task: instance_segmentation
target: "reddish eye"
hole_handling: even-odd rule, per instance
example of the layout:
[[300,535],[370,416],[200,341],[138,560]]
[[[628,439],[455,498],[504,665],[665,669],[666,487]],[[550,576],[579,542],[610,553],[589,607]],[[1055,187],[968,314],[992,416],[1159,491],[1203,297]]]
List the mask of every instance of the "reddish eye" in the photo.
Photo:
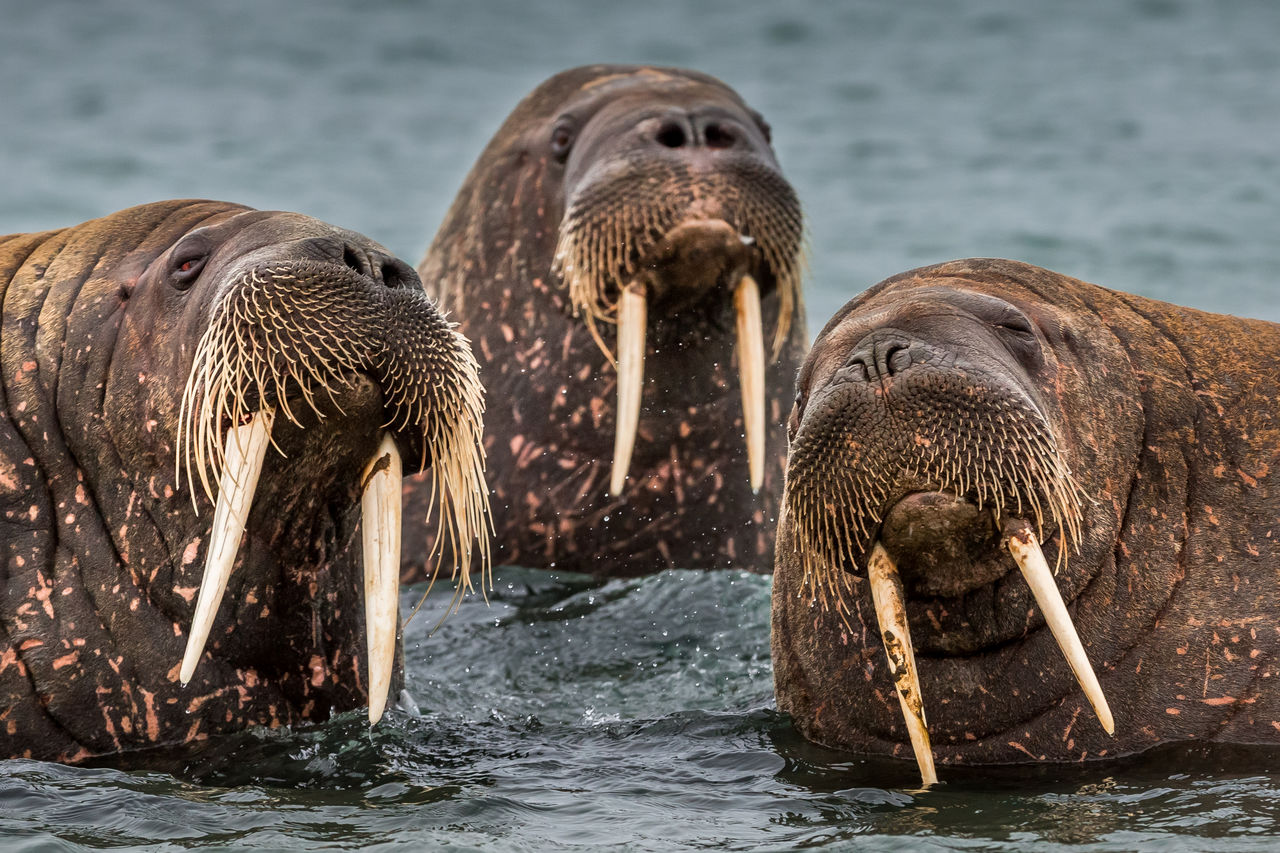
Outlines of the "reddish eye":
[[560,162],[564,162],[574,142],[574,131],[572,126],[567,120],[563,120],[553,129],[550,141],[550,150],[553,157]]
[[185,290],[191,287],[198,278],[208,259],[208,253],[193,254],[189,251],[174,259],[170,279],[171,284],[178,290]]
[[200,228],[188,234],[173,248],[169,257],[168,281],[176,290],[185,291],[194,285],[212,254],[215,246],[206,228]]

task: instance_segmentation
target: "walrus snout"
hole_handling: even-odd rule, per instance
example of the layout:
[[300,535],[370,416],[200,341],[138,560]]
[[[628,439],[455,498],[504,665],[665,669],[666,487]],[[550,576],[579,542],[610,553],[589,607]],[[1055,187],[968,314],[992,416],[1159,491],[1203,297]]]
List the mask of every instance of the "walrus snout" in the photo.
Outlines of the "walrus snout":
[[[565,212],[552,268],[567,285],[573,312],[583,316],[599,347],[618,367],[618,413],[610,494],[619,495],[625,485],[638,422],[651,302],[660,334],[671,337],[718,338],[723,316],[735,315],[750,485],[757,492],[763,483],[764,462],[766,341],[761,312],[761,294],[778,300],[777,319],[771,342],[775,360],[789,334],[799,296],[802,221],[795,192],[781,176],[762,127],[750,125],[745,111],[741,120],[716,97],[705,110],[674,106],[636,113],[635,104],[623,98],[589,122],[565,166]],[[597,329],[596,320],[617,324],[616,349],[611,349]]]
[[[193,488],[198,483],[215,503],[204,573],[178,678],[184,686],[194,677],[236,558],[269,449],[301,444],[291,455],[304,463],[315,457],[310,473],[339,454],[359,496],[368,651],[369,719],[375,723],[383,714],[395,663],[403,471],[430,467],[442,527],[459,561],[462,586],[467,586],[472,542],[484,553],[487,509],[481,442],[483,399],[474,358],[465,339],[456,333],[425,294],[415,273],[378,245],[336,228],[324,232],[265,245],[226,265],[206,327],[195,350],[179,416],[177,465]],[[362,433],[341,442],[333,426]],[[352,458],[343,448],[364,451]]]

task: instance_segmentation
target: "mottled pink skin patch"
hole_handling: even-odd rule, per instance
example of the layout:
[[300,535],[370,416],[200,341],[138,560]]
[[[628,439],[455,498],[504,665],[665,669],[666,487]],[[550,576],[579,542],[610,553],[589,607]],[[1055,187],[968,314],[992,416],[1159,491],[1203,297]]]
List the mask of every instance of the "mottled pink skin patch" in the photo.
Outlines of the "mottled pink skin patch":
[[10,491],[18,488],[19,482],[15,468],[6,456],[0,454],[0,490]]
[[17,654],[17,650],[11,647],[6,647],[0,651],[0,674],[11,667],[16,667],[21,675],[24,671],[24,667]]
[[311,658],[309,667],[311,671],[311,686],[317,688],[322,687],[325,681],[326,667],[323,657],[316,655]]

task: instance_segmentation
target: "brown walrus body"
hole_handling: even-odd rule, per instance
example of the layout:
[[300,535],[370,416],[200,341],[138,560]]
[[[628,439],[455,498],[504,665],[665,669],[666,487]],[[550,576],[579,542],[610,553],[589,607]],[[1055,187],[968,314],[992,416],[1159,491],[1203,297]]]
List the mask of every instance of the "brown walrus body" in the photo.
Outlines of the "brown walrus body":
[[[897,566],[933,754],[943,763],[1067,762],[1117,756],[1184,739],[1280,744],[1280,694],[1275,681],[1280,636],[1280,325],[1187,309],[1098,287],[1011,260],[966,260],[915,270],[887,280],[845,306],[826,326],[800,374],[773,599],[773,655],[778,703],[812,741],[857,752],[912,755],[868,586],[868,555],[878,547]],[[1007,549],[1009,521],[1020,518],[1036,533],[1115,720],[1114,737],[1102,731]]]
[[[473,167],[419,269],[425,284],[473,343],[493,408],[485,442],[499,562],[608,575],[636,575],[666,568],[772,567],[772,529],[781,492],[785,443],[782,421],[790,401],[790,385],[807,344],[799,296],[802,225],[798,201],[778,169],[763,121],[725,84],[694,71],[630,66],[592,66],[563,72],[543,83],[514,110]],[[750,486],[735,346],[734,287],[745,274],[759,282],[766,349],[776,351],[764,381],[766,431],[763,482],[757,495]],[[638,433],[625,487],[609,493],[618,411],[618,374],[604,347],[617,354],[614,332],[620,291],[630,284],[646,292],[649,308]],[[403,554],[408,575],[415,578],[426,544],[410,523]],[[418,519],[428,490],[407,486],[408,518]]]
[[[0,536],[5,574],[0,587],[0,755],[67,761],[207,736],[256,724],[274,725],[316,720],[367,702],[359,538],[362,470],[389,428],[410,466],[447,462],[421,433],[436,427],[444,403],[477,380],[465,346],[431,306],[413,270],[367,238],[304,216],[207,201],[169,201],[136,207],[63,230],[0,237],[0,281],[3,285],[0,446]],[[178,674],[216,513],[193,470],[217,469],[224,459],[205,456],[179,475],[179,462],[207,437],[216,456],[227,428],[272,405],[279,409],[269,450],[224,602],[193,678],[184,688]],[[197,352],[216,325],[238,361],[200,360]],[[415,404],[425,366],[440,396]],[[193,433],[179,431],[185,393]],[[424,367],[395,368],[417,357]],[[201,374],[214,385],[192,385]]]

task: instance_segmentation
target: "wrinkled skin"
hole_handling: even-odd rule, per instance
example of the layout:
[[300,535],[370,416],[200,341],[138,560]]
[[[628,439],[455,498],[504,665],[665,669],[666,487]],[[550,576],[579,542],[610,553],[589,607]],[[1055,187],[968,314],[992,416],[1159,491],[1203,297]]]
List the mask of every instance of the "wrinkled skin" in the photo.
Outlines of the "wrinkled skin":
[[[1066,762],[1118,756],[1181,740],[1280,744],[1280,694],[1271,687],[1280,640],[1275,624],[1280,591],[1280,421],[1280,325],[1215,315],[1119,293],[1013,261],[969,259],[908,272],[879,284],[843,308],[824,329],[800,374],[784,518],[780,525],[773,603],[773,653],[777,701],[809,740],[850,751],[912,757],[865,579],[865,550],[823,560],[845,586],[846,626],[832,605],[824,610],[803,583],[802,553],[820,551],[796,522],[800,495],[819,467],[797,472],[800,458],[857,459],[891,481],[882,504],[872,509],[863,546],[878,538],[900,567],[935,757],[940,764]],[[995,397],[1034,401],[1083,495],[1079,547],[1058,571],[1057,583],[1116,718],[1115,737],[1106,736],[1091,712],[992,522],[990,499],[980,511],[972,488],[960,496],[902,474],[899,462],[919,453],[932,411],[975,398],[976,389]],[[1055,566],[1064,532],[1046,521],[1043,533],[1048,563]],[[867,374],[867,353],[887,355]],[[833,506],[845,500],[824,486]],[[967,376],[967,386],[944,377]]]
[[[175,443],[181,399],[195,349],[219,294],[244,269],[305,265],[318,288],[328,272],[362,282],[372,305],[393,289],[434,317],[414,272],[367,238],[300,215],[205,201],[171,201],[137,207],[67,229],[0,239],[0,280],[3,284],[3,418],[0,422],[0,544],[5,550],[0,598],[0,755],[67,761],[204,737],[253,725],[295,724],[366,705],[359,521],[359,477],[386,420],[381,389],[369,377],[358,377],[320,408],[330,416],[321,423],[304,405],[295,408],[303,429],[280,416],[274,438],[287,458],[269,450],[243,544],[204,656],[189,686],[180,687],[177,674],[203,569],[212,505],[202,491],[176,479]],[[193,257],[205,264],[196,277],[177,284],[177,266]]]
[[[782,489],[785,436],[783,424],[795,372],[808,344],[799,304],[778,358],[767,365],[765,478],[758,495],[749,486],[734,330],[733,288],[744,272],[753,272],[761,288],[767,359],[780,308],[777,276],[762,251],[764,233],[748,248],[735,235],[743,231],[776,231],[773,247],[798,267],[802,227],[798,203],[779,171],[763,122],[732,90],[713,78],[686,70],[596,65],[564,72],[543,83],[517,106],[474,165],[419,269],[425,285],[472,342],[491,404],[485,443],[494,520],[496,562],[614,576],[639,575],[672,567],[771,570],[774,522]],[[624,197],[631,219],[661,222],[631,258],[651,296],[642,406],[630,477],[621,496],[608,495],[616,420],[617,372],[590,334],[585,315],[575,316],[568,285],[554,265],[557,242],[567,209],[576,208],[586,218]],[[422,577],[426,488],[406,480],[405,579]],[[595,321],[608,347],[614,347],[614,325]],[[746,224],[743,197],[756,204],[756,226]],[[701,225],[721,215],[734,223],[727,231]],[[610,277],[604,298],[614,300],[623,281]],[[692,227],[666,231],[686,219]]]

